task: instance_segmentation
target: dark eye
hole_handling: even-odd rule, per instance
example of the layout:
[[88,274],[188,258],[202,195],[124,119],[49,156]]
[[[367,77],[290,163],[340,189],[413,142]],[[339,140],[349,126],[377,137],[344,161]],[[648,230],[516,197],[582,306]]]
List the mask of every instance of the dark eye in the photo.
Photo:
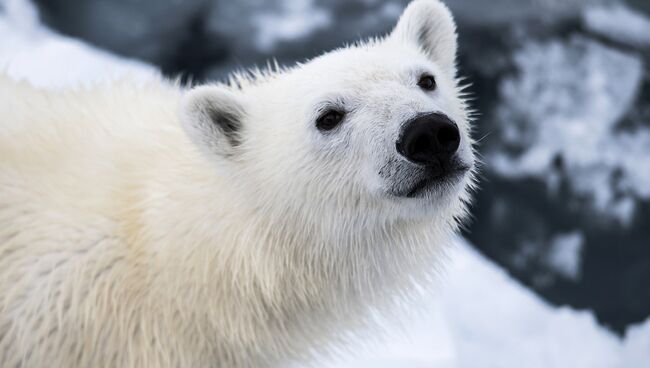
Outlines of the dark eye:
[[321,115],[316,121],[316,125],[319,130],[324,131],[328,131],[333,129],[340,124],[344,116],[343,112],[335,110],[328,110]]
[[436,89],[436,82],[434,77],[430,75],[426,74],[422,75],[418,81],[417,85],[421,88],[426,91],[432,91]]

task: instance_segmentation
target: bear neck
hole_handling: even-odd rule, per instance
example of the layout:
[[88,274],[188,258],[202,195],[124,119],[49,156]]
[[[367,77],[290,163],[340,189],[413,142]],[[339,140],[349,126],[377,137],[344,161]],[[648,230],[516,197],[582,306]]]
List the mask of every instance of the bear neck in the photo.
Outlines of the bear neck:
[[[313,341],[313,335],[324,336],[364,325],[369,308],[389,305],[416,289],[419,282],[426,282],[435,269],[441,246],[451,235],[449,224],[437,223],[431,219],[386,221],[368,217],[362,214],[342,216],[334,210],[295,208],[288,206],[261,206],[252,202],[225,178],[214,174],[211,165],[197,161],[178,162],[166,162],[164,171],[149,182],[148,191],[156,194],[143,204],[137,237],[151,255],[149,276],[152,291],[180,312],[175,318],[200,316],[201,321],[188,321],[205,335],[215,335],[237,344],[257,344],[264,339],[269,346],[298,341]],[[245,327],[230,328],[235,323]],[[254,335],[244,331],[255,331]]]

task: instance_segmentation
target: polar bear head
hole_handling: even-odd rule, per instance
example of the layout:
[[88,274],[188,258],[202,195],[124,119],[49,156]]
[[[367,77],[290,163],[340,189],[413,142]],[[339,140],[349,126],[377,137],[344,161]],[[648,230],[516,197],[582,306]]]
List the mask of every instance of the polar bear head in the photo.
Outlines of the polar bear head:
[[218,167],[244,197],[260,206],[273,206],[289,213],[293,210],[317,221],[318,217],[397,219],[443,217],[452,221],[463,213],[468,189],[471,185],[474,160],[468,113],[456,76],[455,58],[457,47],[455,24],[447,7],[437,0],[416,0],[407,7],[393,31],[385,37],[338,49],[287,69],[277,68],[234,76],[229,84],[200,86],[188,92],[182,106],[182,122],[193,141]]

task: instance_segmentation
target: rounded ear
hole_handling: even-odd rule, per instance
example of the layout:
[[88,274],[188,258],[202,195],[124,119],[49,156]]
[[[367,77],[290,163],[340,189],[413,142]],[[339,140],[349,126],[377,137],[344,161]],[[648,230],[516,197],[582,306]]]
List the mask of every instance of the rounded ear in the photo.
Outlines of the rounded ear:
[[233,157],[241,143],[242,124],[245,114],[242,96],[222,85],[207,85],[194,88],[187,92],[181,102],[181,121],[185,130],[193,142],[210,155],[217,155],[229,158]]
[[456,70],[457,35],[455,22],[449,9],[440,0],[414,0],[407,6],[394,29],[388,37],[399,42],[410,42],[417,46],[433,61],[454,77]]

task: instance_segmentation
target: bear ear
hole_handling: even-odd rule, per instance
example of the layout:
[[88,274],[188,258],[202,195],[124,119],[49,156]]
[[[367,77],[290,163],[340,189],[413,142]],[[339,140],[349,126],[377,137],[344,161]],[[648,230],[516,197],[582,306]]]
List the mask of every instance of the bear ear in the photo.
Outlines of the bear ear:
[[455,77],[456,67],[457,37],[455,21],[449,9],[440,0],[415,0],[410,3],[401,16],[395,28],[389,37],[398,42],[407,42],[414,43],[445,71]]
[[192,141],[209,154],[216,154],[230,159],[236,152],[241,143],[242,122],[245,116],[245,112],[242,101],[243,97],[224,86],[214,85],[207,85],[194,88],[186,93],[182,100],[181,109],[181,118],[182,124]]

